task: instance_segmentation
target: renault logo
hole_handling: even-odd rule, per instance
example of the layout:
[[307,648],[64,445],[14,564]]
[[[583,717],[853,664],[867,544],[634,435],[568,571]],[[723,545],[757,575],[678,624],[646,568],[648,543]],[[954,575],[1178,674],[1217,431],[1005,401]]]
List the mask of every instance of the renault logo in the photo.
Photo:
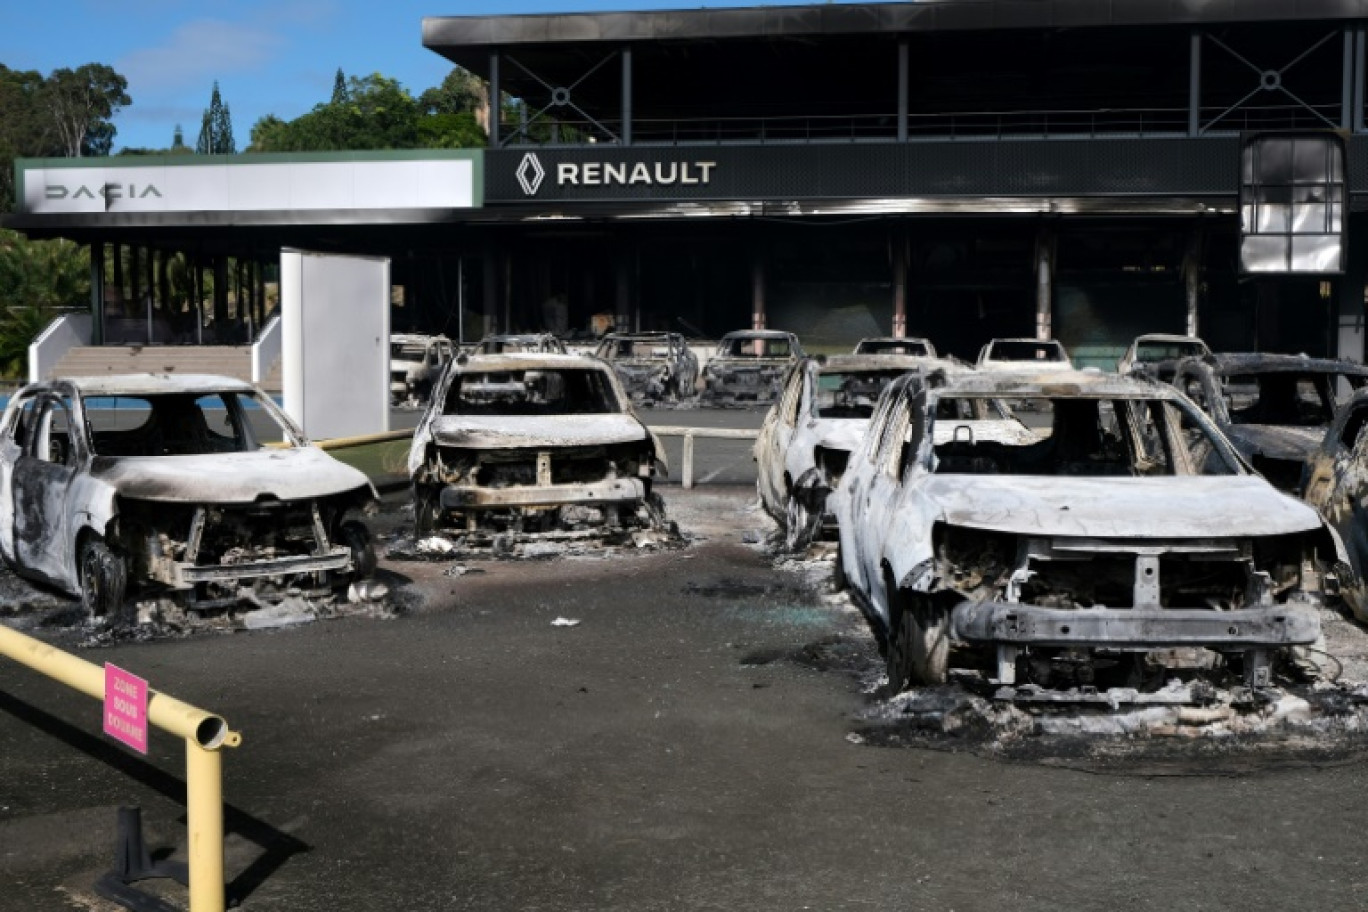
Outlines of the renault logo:
[[545,171],[536,154],[528,151],[523,157],[515,173],[517,179],[525,195],[534,196],[537,192],[545,177]]

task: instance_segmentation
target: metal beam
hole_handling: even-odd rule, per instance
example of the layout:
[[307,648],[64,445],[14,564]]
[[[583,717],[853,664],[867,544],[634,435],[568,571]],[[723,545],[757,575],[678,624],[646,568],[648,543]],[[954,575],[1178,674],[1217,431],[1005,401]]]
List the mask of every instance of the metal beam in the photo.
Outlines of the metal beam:
[[90,271],[91,319],[91,341],[93,345],[102,345],[104,341],[105,299],[105,272],[104,267],[105,245],[99,241],[90,245]]
[[898,41],[898,52],[897,127],[897,138],[901,143],[908,140],[908,114],[910,91],[909,80],[910,76],[908,40],[903,38]]
[[489,146],[496,149],[502,145],[500,128],[502,112],[501,97],[500,61],[501,55],[497,50],[490,53],[489,70]]
[[1199,135],[1201,131],[1201,71],[1202,49],[1202,33],[1194,28],[1190,33],[1189,41],[1190,47],[1189,102],[1188,135],[1194,137]]
[[621,80],[622,84],[621,121],[619,134],[621,144],[625,146],[632,146],[632,100],[633,88],[632,73],[633,65],[632,48],[624,47],[621,53]]

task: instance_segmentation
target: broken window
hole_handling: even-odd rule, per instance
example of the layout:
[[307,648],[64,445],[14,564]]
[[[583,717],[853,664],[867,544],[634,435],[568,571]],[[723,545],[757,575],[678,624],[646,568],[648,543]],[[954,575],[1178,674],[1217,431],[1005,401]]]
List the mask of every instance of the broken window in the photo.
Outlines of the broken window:
[[583,414],[607,414],[621,411],[606,374],[601,370],[568,368],[462,372],[454,378],[445,401],[443,413],[449,415],[500,415],[557,416]]
[[[977,438],[974,427],[964,424],[955,429],[964,431],[935,445],[938,473],[1049,475],[1135,476],[1183,474],[1195,464],[1197,474],[1230,474],[1235,470],[1223,457],[1207,458],[1208,452],[1224,452],[1209,439],[1207,428],[1189,420],[1196,441],[1204,446],[1202,460],[1192,458],[1191,443],[1180,434],[1181,411],[1173,402],[1157,399],[1130,399],[1054,398],[1026,401],[1031,410],[1050,415],[1050,425],[1034,429],[1034,437],[1011,440]],[[962,403],[956,403],[955,410],[967,407]]]
[[206,394],[176,393],[88,397],[83,400],[95,455],[118,457],[137,457],[179,455],[205,455],[256,450],[262,441],[292,443],[291,437],[272,412],[250,395],[232,392]]
[[1332,420],[1336,404],[1335,392],[1336,384],[1341,379],[1353,388],[1361,387],[1365,378],[1355,376],[1342,378],[1334,373],[1282,371],[1228,376],[1224,380],[1224,392],[1228,405],[1231,422],[1235,424],[1259,424],[1313,427],[1326,425]]
[[1064,362],[1068,360],[1058,342],[1021,340],[999,340],[992,343],[989,357],[996,361],[1021,361]]
[[33,459],[59,465],[71,465],[74,457],[71,433],[72,423],[72,408],[70,400],[65,397],[43,396],[24,403],[22,425],[26,430],[25,453]]
[[875,405],[884,388],[904,372],[900,370],[823,373],[817,377],[817,395],[814,404],[816,417],[831,419],[866,419],[872,416]]

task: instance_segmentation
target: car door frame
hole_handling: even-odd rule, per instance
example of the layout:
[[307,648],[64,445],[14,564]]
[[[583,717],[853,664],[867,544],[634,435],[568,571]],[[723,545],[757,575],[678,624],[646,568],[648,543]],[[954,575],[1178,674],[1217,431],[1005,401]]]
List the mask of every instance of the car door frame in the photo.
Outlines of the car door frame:
[[[74,395],[56,388],[40,390],[33,398],[37,402],[34,426],[28,429],[24,443],[14,464],[7,488],[12,495],[13,521],[12,532],[15,563],[23,572],[66,587],[74,581],[75,518],[70,500],[84,461],[85,451],[80,410]],[[59,463],[50,458],[52,416],[58,407],[66,412],[67,438],[65,458]],[[47,457],[38,454],[45,446],[49,452]]]

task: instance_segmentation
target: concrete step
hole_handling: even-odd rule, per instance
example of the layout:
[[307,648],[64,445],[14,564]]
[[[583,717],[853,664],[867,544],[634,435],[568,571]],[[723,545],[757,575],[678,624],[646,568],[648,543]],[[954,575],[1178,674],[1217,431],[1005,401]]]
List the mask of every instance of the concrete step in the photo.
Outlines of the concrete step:
[[246,346],[82,346],[71,349],[55,366],[51,376],[93,376],[128,373],[199,373],[224,375],[247,381],[251,381],[251,349]]

